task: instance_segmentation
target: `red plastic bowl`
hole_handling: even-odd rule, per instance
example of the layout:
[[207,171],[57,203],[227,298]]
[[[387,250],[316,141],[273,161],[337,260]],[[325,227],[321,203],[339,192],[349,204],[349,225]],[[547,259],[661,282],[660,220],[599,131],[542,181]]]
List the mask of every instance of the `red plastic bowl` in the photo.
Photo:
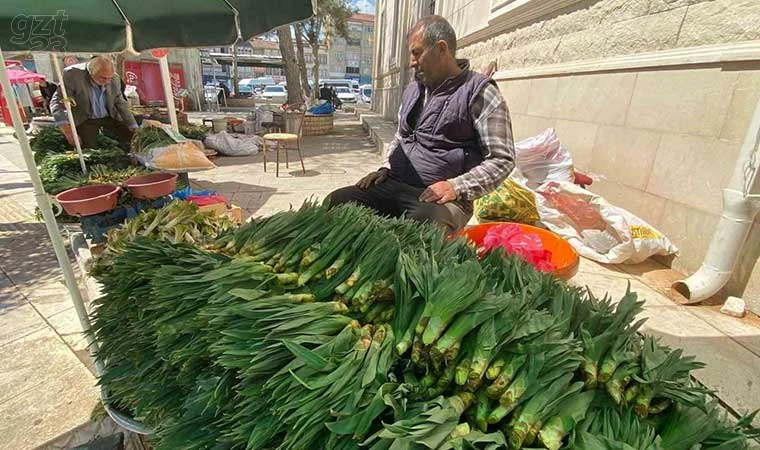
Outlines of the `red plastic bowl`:
[[88,216],[97,214],[112,210],[116,206],[121,188],[118,186],[110,184],[96,184],[70,189],[56,195],[55,197],[58,202],[64,209],[66,213],[72,216]]
[[[524,224],[518,224],[523,233],[532,233],[538,235],[544,248],[552,252],[551,262],[557,267],[553,272],[555,277],[567,280],[571,278],[577,273],[579,265],[579,256],[575,249],[566,241],[551,231]],[[489,229],[504,224],[508,222],[490,222],[469,227],[461,231],[459,235],[468,237],[476,246],[481,246],[486,235]]]
[[151,174],[135,176],[128,178],[124,183],[133,197],[141,199],[153,199],[169,195],[175,191],[178,175],[170,173],[151,173]]

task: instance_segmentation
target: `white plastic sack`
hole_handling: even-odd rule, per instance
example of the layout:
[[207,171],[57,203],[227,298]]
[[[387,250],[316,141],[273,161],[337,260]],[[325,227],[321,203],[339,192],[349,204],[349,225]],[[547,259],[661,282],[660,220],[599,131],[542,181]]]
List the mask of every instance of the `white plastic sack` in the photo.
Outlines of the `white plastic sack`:
[[254,135],[247,135],[231,134],[224,131],[208,135],[204,142],[207,147],[215,150],[221,154],[227,156],[246,156],[256,154],[261,146],[261,138]]
[[515,143],[516,167],[520,169],[528,180],[527,187],[534,189],[548,181],[574,181],[573,161],[569,152],[562,146],[554,129],[550,128],[545,130],[539,135]]
[[537,208],[542,222],[548,229],[564,238],[583,256],[599,262],[609,264],[628,263],[632,264],[639,263],[654,255],[667,255],[677,253],[677,248],[661,233],[644,220],[621,208],[610,204],[602,197],[569,182],[550,181],[539,187],[536,191]]

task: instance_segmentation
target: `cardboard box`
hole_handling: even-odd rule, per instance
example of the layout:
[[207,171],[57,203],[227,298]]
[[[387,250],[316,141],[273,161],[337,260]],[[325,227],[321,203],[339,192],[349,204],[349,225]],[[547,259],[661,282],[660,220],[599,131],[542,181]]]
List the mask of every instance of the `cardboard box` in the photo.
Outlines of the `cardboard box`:
[[242,209],[238,206],[233,204],[228,208],[225,203],[219,203],[215,204],[198,207],[200,211],[213,211],[216,216],[226,215],[228,217],[232,220],[239,224],[242,224]]

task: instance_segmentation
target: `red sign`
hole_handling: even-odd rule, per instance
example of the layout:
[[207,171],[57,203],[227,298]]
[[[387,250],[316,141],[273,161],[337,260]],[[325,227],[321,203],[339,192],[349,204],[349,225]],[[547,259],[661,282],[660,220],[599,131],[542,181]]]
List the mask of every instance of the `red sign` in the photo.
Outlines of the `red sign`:
[[[166,105],[163,88],[159,64],[154,61],[125,61],[125,82],[130,85],[136,86],[141,103],[145,105]],[[180,64],[171,64],[169,68],[172,92],[176,96],[178,91],[186,87],[184,77],[184,72]],[[182,102],[186,102],[185,98]]]
[[152,49],[150,52],[152,56],[156,58],[160,58],[164,57],[168,55],[168,49],[160,48],[162,49]]

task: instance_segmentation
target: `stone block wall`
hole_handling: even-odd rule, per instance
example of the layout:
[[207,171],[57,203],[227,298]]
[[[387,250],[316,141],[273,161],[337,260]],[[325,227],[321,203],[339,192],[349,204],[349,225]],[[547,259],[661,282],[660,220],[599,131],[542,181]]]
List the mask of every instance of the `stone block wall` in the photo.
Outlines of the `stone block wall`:
[[302,133],[303,136],[319,136],[329,134],[334,131],[334,117],[332,114],[326,115],[315,115],[307,114],[304,118]]
[[[680,256],[671,262],[673,267],[687,273],[696,270],[701,263],[722,210],[721,189],[726,186],[733,171],[740,148],[760,93],[760,61],[727,64],[716,67],[684,67],[570,75],[497,81],[509,106],[516,140],[533,136],[550,127],[555,128],[561,141],[571,152],[578,170],[591,175],[596,181],[590,189],[648,221],[671,239],[680,249]],[[735,275],[725,293],[760,300],[760,268],[756,262],[760,253],[760,220],[755,225]]]
[[760,3],[756,0],[603,0],[580,2],[567,10],[460,49],[457,56],[470,59],[474,69],[484,69],[490,61],[497,60],[499,69],[504,70],[597,59],[654,51],[760,39]]

